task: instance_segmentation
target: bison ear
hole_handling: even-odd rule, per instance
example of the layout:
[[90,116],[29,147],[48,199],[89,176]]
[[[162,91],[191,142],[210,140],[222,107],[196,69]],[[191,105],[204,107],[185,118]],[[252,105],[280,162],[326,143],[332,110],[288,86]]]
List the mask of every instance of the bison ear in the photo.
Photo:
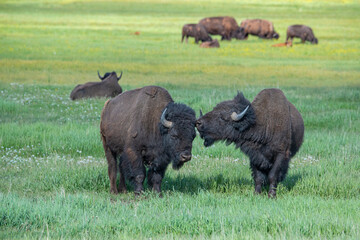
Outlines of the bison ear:
[[238,91],[237,94],[234,99],[235,101],[240,103],[241,101],[242,103],[245,98],[242,92]]

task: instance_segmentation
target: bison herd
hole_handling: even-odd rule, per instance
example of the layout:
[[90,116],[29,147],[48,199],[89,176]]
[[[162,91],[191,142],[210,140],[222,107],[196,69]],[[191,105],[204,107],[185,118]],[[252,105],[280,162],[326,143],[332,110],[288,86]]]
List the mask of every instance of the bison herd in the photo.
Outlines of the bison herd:
[[[286,176],[290,160],[296,153],[302,144],[304,135],[304,123],[300,114],[293,104],[289,102],[282,91],[278,89],[263,89],[251,102],[238,92],[234,99],[222,102],[216,105],[213,110],[203,115],[200,110],[200,117],[196,118],[195,112],[191,107],[174,101],[166,89],[156,86],[148,86],[123,92],[118,82],[122,75],[118,76],[114,71],[101,76],[98,72],[99,82],[89,82],[75,87],[70,96],[72,100],[93,97],[111,97],[106,102],[101,113],[100,130],[103,146],[108,164],[108,174],[110,182],[110,192],[114,194],[126,192],[126,179],[133,184],[135,194],[141,193],[144,189],[143,184],[146,178],[150,188],[157,193],[161,193],[161,184],[167,168],[171,162],[173,169],[179,169],[192,158],[192,143],[196,135],[196,128],[204,142],[204,146],[208,147],[217,141],[225,141],[228,145],[232,143],[249,157],[251,170],[255,185],[255,193],[261,193],[262,188],[265,184],[269,185],[268,197],[275,198],[277,186]],[[121,176],[117,185],[117,175]]]
[[[263,39],[279,39],[280,35],[275,31],[273,23],[267,20],[261,19],[247,19],[241,22],[240,27],[233,17],[226,16],[224,17],[212,17],[201,19],[198,24],[185,24],[182,29],[182,43],[185,37],[187,44],[189,36],[195,38],[195,43],[201,42],[211,42],[206,44],[201,44],[200,47],[218,47],[220,46],[217,40],[213,40],[210,35],[220,35],[222,40],[230,40],[233,38],[240,40],[246,40],[249,35],[257,36]],[[317,38],[315,37],[311,28],[304,25],[292,25],[288,27],[286,41],[282,46],[292,46],[292,42],[294,37],[300,38],[302,43],[308,41],[313,44],[317,44],[318,42]]]
[[[304,123],[301,115],[293,104],[289,102],[282,91],[278,89],[263,89],[251,102],[240,92],[231,100],[220,102],[209,112],[203,115],[200,109],[200,115],[197,119],[195,111],[187,105],[175,102],[167,90],[157,86],[148,86],[123,92],[118,82],[122,76],[122,71],[118,78],[116,72],[106,73],[102,77],[98,71],[99,81],[77,85],[71,93],[69,98],[76,100],[83,98],[99,97],[112,98],[105,103],[101,115],[100,130],[103,146],[108,164],[108,174],[110,182],[110,192],[114,194],[127,192],[126,181],[133,183],[135,195],[140,194],[144,189],[143,185],[146,178],[149,186],[153,191],[161,194],[161,184],[167,168],[170,163],[174,169],[179,169],[192,158],[192,143],[196,136],[196,128],[204,142],[204,146],[208,147],[218,141],[225,141],[228,145],[232,143],[249,157],[252,174],[255,186],[255,193],[260,194],[265,184],[269,186],[268,194],[269,198],[275,198],[277,186],[286,176],[291,158],[296,154],[302,144],[304,135]],[[278,39],[279,35],[270,21],[259,19],[245,20],[238,26],[236,20],[231,17],[211,17],[200,20],[198,24],[187,24],[182,27],[182,40],[188,41],[188,37],[195,37],[195,43],[202,42],[200,46],[207,48],[220,46],[217,39],[213,40],[210,35],[220,35],[222,40],[230,40],[234,38],[242,40],[247,39],[249,34],[266,39]],[[291,25],[287,30],[286,42],[273,46],[291,46],[294,37],[301,38],[302,42],[308,41],[314,44],[318,43],[311,28],[303,25]],[[117,185],[117,175],[121,176]]]

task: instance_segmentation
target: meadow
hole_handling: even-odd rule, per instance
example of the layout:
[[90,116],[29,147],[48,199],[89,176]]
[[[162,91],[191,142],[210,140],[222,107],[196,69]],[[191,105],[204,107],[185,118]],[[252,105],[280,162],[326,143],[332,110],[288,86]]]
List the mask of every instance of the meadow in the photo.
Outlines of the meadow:
[[[2,0],[0,4],[0,239],[272,239],[360,239],[360,233],[360,40],[360,1],[312,1],[288,0],[254,1],[202,0],[198,1],[162,0],[137,1],[53,0],[26,1]],[[305,123],[305,140],[300,150],[292,160],[287,178],[278,186],[277,199],[267,199],[266,188],[261,196],[255,195],[248,158],[232,145],[228,146],[220,142],[206,149],[198,135],[193,143],[193,159],[178,171],[168,168],[162,186],[163,198],[159,198],[147,188],[141,197],[135,198],[131,184],[127,194],[111,196],[105,158],[99,132],[100,114],[106,98],[71,101],[69,95],[75,85],[89,81],[98,81],[97,70],[102,74],[112,71],[124,71],[120,84],[125,91],[148,85],[157,85],[167,89],[175,101],[190,105],[197,113],[210,111],[219,101],[232,99],[239,90],[251,101],[261,89],[273,87],[280,88],[301,113]],[[264,40],[252,37],[245,41],[220,41],[220,49],[201,49],[190,37],[189,44],[181,43],[181,27],[187,23],[195,23],[206,16],[232,16],[240,23],[245,18],[262,18],[271,20],[280,36],[279,40]],[[273,44],[285,41],[287,26],[300,23],[311,26],[319,41],[319,45],[301,44],[298,38],[292,48],[272,48]]]

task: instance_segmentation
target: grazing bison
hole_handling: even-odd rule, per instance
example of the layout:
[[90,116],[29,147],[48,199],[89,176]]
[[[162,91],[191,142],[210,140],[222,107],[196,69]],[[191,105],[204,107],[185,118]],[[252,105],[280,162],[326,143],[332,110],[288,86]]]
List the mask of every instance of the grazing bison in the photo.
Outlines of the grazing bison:
[[102,78],[99,73],[98,71],[98,75],[101,80],[101,82],[88,82],[84,84],[77,85],[73,90],[70,95],[71,100],[75,100],[83,98],[104,97],[114,97],[119,94],[122,93],[122,89],[118,82],[122,76],[122,71],[119,77],[118,78],[116,72],[106,73]]
[[201,48],[218,48],[220,47],[219,43],[217,39],[214,40],[210,41],[212,42],[205,42],[200,45]]
[[205,28],[208,33],[214,35],[220,35],[222,36],[222,40],[231,40],[232,37],[236,37],[236,33],[239,31],[239,27],[235,19],[232,17],[224,16],[226,17],[213,17],[205,18],[199,21],[199,24],[202,24]]
[[243,38],[247,39],[248,35],[252,35],[257,36],[261,38],[267,39],[271,39],[273,38],[277,39],[279,38],[279,34],[275,32],[274,28],[273,23],[267,20],[259,19],[247,19],[243,21],[242,20],[240,27],[241,31],[240,32],[240,36],[237,37],[239,38]]
[[261,193],[262,185],[267,181],[270,185],[268,195],[270,197],[276,197],[276,190],[278,183],[284,179],[287,173],[290,159],[296,154],[303,142],[304,130],[304,125],[302,117],[293,104],[288,101],[281,90],[277,89],[265,89],[260,92],[251,103],[240,93],[232,100],[219,103],[212,111],[204,115],[200,114],[200,118],[196,121],[196,126],[206,147],[210,146],[216,141],[222,140],[229,144],[234,142],[236,147],[241,149],[250,159],[250,165],[255,183],[255,193]]
[[307,41],[311,42],[313,44],[318,44],[318,39],[315,37],[311,28],[307,26],[303,25],[292,25],[288,27],[287,32],[287,36],[286,41],[287,43],[290,38],[292,44],[292,42],[294,37],[296,37],[301,38],[301,42],[304,43]]
[[[168,165],[171,161],[173,169],[179,169],[186,162],[191,160],[192,142],[196,136],[195,127],[196,118],[194,110],[184,104],[174,103],[168,91],[160,87],[154,86],[145,87],[125,92],[106,102],[102,111],[100,127],[101,136],[108,164],[108,173],[110,181],[110,191],[115,194],[119,192],[126,192],[125,178],[134,184],[136,194],[140,193],[144,189],[143,184],[146,174],[146,166],[148,169],[147,173],[148,185],[155,191],[161,193],[161,183]],[[118,169],[120,173],[120,180],[118,188],[116,186],[116,181]]]
[[197,43],[200,41],[204,42],[208,41],[212,41],[212,39],[209,35],[205,29],[203,25],[199,24],[187,24],[183,26],[182,31],[182,38],[181,42],[183,42],[185,36],[186,38],[185,40],[187,44],[188,42],[188,37],[194,37],[195,39],[195,43]]

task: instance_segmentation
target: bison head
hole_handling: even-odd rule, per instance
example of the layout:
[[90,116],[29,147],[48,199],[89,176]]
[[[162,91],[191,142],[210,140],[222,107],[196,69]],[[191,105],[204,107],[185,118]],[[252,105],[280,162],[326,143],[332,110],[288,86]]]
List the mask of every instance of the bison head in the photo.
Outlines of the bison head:
[[318,39],[314,37],[309,41],[313,44],[318,44]]
[[245,33],[245,29],[243,27],[239,27],[237,30],[232,33],[232,38],[235,38],[239,40],[246,40],[248,36],[249,35]]
[[160,121],[160,132],[162,136],[164,149],[169,158],[172,160],[172,165],[174,169],[178,169],[182,167],[185,162],[190,161],[192,156],[191,152],[192,148],[192,143],[195,137],[196,137],[195,126],[196,119],[194,110],[183,104],[174,103],[170,102],[167,106],[163,112]]
[[110,72],[105,73],[105,74],[102,78],[100,74],[99,75],[99,70],[98,72],[98,76],[101,81],[105,80],[109,78],[114,78],[115,80],[115,77],[118,82],[120,80],[122,76],[122,71],[121,73],[119,77],[118,78],[116,72],[114,72],[108,73]]
[[199,132],[202,139],[204,139],[204,144],[206,147],[210,146],[215,142],[221,140],[225,141],[229,144],[235,141],[239,138],[240,134],[251,126],[255,123],[255,114],[253,109],[249,101],[244,97],[242,93],[238,93],[233,100],[226,101],[222,102],[215,106],[213,110],[203,116],[200,112],[200,117],[196,122],[196,126]]
[[280,35],[278,33],[274,32],[272,36],[272,38],[279,39]]

